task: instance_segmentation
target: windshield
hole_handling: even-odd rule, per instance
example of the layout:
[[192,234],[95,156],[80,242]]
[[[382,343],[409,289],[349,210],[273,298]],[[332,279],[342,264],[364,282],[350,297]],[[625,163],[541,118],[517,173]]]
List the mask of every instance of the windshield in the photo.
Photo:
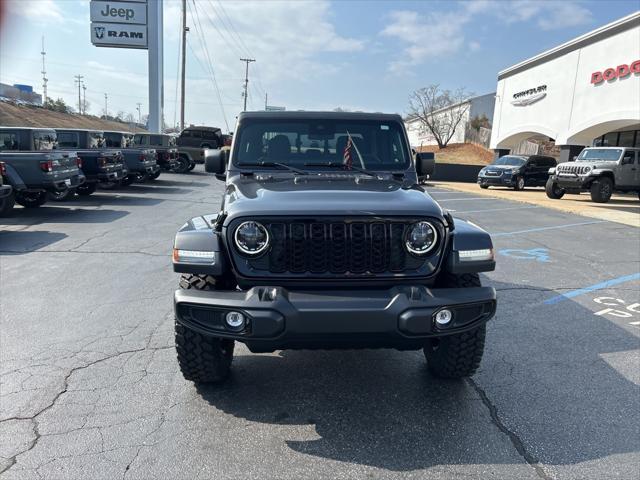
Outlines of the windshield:
[[242,128],[234,152],[234,164],[241,167],[263,163],[268,164],[279,163],[300,169],[316,170],[337,165],[341,165],[370,170],[403,170],[409,166],[409,156],[407,151],[401,126],[394,122],[334,120],[313,120],[302,119],[294,121],[254,120]]
[[600,160],[607,161],[617,161],[620,157],[622,153],[622,149],[600,149],[596,148],[594,149],[584,149],[577,158],[578,161]]
[[105,132],[104,135],[106,146],[109,148],[126,148],[122,145],[124,138],[123,140],[123,135],[119,133]]
[[525,164],[525,160],[519,157],[509,156],[503,156],[495,161],[494,164],[495,165],[521,166]]

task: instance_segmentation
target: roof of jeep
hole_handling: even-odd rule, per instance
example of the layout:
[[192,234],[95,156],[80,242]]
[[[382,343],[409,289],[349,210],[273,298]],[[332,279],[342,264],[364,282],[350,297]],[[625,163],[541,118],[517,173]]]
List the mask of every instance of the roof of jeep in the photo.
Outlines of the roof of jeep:
[[257,111],[253,112],[241,112],[239,115],[239,120],[250,119],[272,119],[276,120],[285,119],[302,119],[325,120],[369,120],[392,121],[402,122],[402,117],[397,114],[373,113],[358,112],[312,111]]

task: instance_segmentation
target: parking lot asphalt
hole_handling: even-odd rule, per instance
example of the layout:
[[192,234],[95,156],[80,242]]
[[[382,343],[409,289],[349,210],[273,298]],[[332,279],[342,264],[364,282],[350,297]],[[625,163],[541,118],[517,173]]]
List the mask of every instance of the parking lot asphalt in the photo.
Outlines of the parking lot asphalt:
[[493,234],[498,263],[497,270],[481,277],[499,290],[498,314],[489,324],[486,350],[480,371],[469,381],[440,381],[428,375],[422,353],[385,350],[341,351],[288,351],[257,355],[237,346],[231,380],[223,386],[197,389],[180,375],[174,351],[172,297],[178,281],[169,259],[174,233],[189,217],[218,210],[223,184],[197,168],[191,175],[162,174],[158,181],[30,210],[18,208],[10,219],[0,219],[0,470],[2,479],[295,478],[428,478],[637,479],[640,465],[640,231],[634,227],[501,199],[484,198],[439,187],[427,187],[428,192],[456,216],[471,220]]

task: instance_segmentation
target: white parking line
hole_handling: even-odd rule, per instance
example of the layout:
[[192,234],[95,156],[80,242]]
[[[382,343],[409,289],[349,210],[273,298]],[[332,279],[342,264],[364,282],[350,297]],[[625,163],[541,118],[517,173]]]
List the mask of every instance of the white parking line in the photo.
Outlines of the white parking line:
[[[498,208],[475,210],[466,211],[462,210],[457,211],[459,213],[474,213],[487,212],[502,211],[511,210],[530,209],[534,209],[541,208],[538,206],[524,206],[520,207],[516,207]],[[455,211],[457,210],[448,210],[451,211]]]
[[468,198],[470,197],[467,197],[463,198],[458,198],[448,199],[450,198],[444,199],[437,199],[438,202],[453,201],[463,201],[482,200],[487,200],[500,201],[501,199],[494,198],[488,197],[474,197]]

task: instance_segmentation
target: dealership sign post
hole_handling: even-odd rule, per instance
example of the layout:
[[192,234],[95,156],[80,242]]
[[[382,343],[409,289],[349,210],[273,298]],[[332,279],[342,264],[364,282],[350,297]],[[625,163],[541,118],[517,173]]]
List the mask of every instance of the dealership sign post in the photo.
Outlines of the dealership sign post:
[[148,50],[149,98],[149,114],[148,127],[150,131],[160,133],[162,128],[163,106],[163,90],[162,86],[163,70],[163,21],[162,0],[126,0],[92,0],[90,4],[91,32],[91,40],[93,45],[100,47],[144,49]]

